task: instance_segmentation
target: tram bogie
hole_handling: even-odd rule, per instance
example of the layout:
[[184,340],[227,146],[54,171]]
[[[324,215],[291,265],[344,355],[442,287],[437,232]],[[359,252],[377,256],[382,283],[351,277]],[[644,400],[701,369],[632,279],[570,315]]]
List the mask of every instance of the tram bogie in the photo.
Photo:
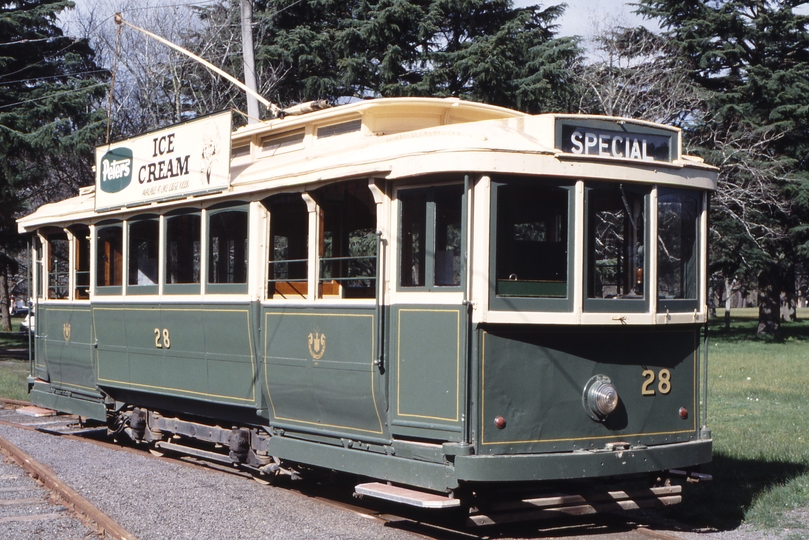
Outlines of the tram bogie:
[[[452,100],[406,98],[370,101],[244,127],[231,134],[228,114],[205,118],[97,149],[97,185],[19,220],[20,231],[31,234],[37,321],[35,356],[29,380],[31,402],[98,421],[157,452],[184,453],[239,466],[266,477],[320,468],[371,478],[357,492],[427,507],[452,507],[455,503],[434,503],[435,493],[484,500],[485,492],[565,491],[566,486],[642,478],[666,485],[673,469],[699,479],[698,468],[710,460],[711,436],[703,415],[705,382],[701,354],[701,328],[706,320],[707,200],[716,183],[716,170],[682,153],[678,129],[627,119],[570,115],[528,115],[495,107]],[[677,502],[680,495],[664,489],[652,497],[658,505]]]

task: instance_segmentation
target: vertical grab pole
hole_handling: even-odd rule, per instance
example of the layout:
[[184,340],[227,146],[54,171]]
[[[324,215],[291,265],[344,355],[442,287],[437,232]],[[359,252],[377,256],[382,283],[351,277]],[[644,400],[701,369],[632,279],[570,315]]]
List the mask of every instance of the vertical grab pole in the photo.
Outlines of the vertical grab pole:
[[707,316],[704,326],[703,346],[702,387],[702,424],[700,432],[700,438],[710,438],[710,431],[707,422],[708,385],[708,319]]
[[467,173],[464,177],[464,204],[462,208],[462,217],[466,230],[462,237],[465,243],[462,255],[462,265],[463,303],[466,309],[465,332],[465,360],[464,364],[467,370],[465,378],[466,382],[466,396],[464,400],[464,411],[466,420],[464,437],[466,441],[472,443],[472,434],[469,419],[472,399],[470,395],[471,389],[470,381],[471,375],[470,361],[472,346],[472,320],[473,306],[471,301],[472,271],[472,252],[474,248],[473,239],[473,209],[470,177]]
[[27,244],[28,259],[27,284],[28,298],[26,303],[28,310],[28,332],[29,375],[34,376],[33,347],[31,324],[32,319],[31,314],[36,312],[31,302],[32,282],[33,284],[32,274],[34,267],[32,239],[33,237],[29,236]]
[[[384,303],[383,299],[384,289],[384,270],[385,260],[383,256],[384,236],[387,229],[388,217],[385,213],[385,195],[376,183],[375,178],[368,178],[368,185],[374,199],[376,210],[376,229],[374,233],[376,237],[376,293],[375,297],[377,320],[376,338],[375,363],[379,369],[381,375],[385,373],[384,360],[384,348],[383,343],[384,335]],[[380,215],[385,219],[384,223],[380,223]]]

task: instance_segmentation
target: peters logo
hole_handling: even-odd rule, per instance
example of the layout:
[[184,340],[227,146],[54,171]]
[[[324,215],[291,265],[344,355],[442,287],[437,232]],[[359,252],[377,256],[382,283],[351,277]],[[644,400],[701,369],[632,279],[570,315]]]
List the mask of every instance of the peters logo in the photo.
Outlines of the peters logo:
[[114,193],[119,192],[126,188],[130,183],[132,178],[133,164],[133,157],[132,150],[125,148],[117,148],[107,152],[101,159],[99,175],[100,179],[100,187],[102,191],[109,193]]

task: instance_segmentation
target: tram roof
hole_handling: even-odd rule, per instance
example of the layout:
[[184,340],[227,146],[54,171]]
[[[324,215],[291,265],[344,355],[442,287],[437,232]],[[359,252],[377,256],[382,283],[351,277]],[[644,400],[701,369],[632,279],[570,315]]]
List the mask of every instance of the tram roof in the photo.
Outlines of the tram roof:
[[[231,135],[232,152],[229,187],[223,191],[194,197],[198,201],[223,200],[250,196],[254,192],[286,188],[303,192],[308,186],[349,178],[406,179],[430,174],[473,173],[538,174],[560,177],[613,179],[628,182],[652,182],[708,189],[716,189],[716,169],[693,157],[681,155],[680,129],[642,121],[590,115],[544,114],[534,116],[505,108],[451,98],[383,98],[352,103],[302,115],[264,121],[239,128]],[[627,124],[637,130],[670,136],[673,153],[670,163],[641,162],[611,157],[573,156],[558,149],[557,125],[560,120],[584,125],[605,124],[626,131]],[[27,232],[42,226],[94,220],[164,207],[188,205],[188,199],[159,201],[101,212],[96,212],[94,187],[83,188],[77,197],[42,206],[33,213],[18,220],[19,232]]]

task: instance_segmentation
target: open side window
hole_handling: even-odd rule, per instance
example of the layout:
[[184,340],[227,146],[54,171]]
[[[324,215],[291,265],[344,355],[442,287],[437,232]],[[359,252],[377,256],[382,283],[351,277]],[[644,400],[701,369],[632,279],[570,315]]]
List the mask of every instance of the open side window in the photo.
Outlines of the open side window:
[[246,205],[240,205],[210,210],[208,214],[208,251],[207,255],[208,281],[207,291],[212,292],[220,292],[243,293],[247,292],[248,246],[248,210]]
[[90,230],[88,226],[84,225],[74,225],[69,229],[73,238],[74,246],[74,260],[72,265],[74,276],[74,299],[80,299],[84,300],[89,299],[90,273]]
[[98,226],[96,230],[96,293],[101,294],[121,294],[123,254],[122,227],[120,223]]
[[374,298],[376,294],[378,238],[376,234],[376,205],[367,181],[352,181],[327,185],[312,193],[320,211],[318,240],[319,278],[318,288],[320,298]]
[[128,221],[128,269],[127,292],[141,294],[156,294],[158,290],[158,282],[159,232],[159,222],[157,218],[145,218]]
[[61,299],[66,300],[70,298],[69,281],[69,242],[67,234],[63,231],[47,233],[47,267],[48,271],[47,286],[47,299]]
[[267,285],[267,297],[271,299],[282,299],[291,300],[308,298],[308,243],[309,219],[307,206],[299,193],[274,195],[263,202],[270,212],[270,238]]
[[165,219],[165,238],[164,242],[165,256],[165,286],[164,291],[168,293],[199,293],[200,288],[201,262],[201,217],[198,211],[184,212],[168,215]]

